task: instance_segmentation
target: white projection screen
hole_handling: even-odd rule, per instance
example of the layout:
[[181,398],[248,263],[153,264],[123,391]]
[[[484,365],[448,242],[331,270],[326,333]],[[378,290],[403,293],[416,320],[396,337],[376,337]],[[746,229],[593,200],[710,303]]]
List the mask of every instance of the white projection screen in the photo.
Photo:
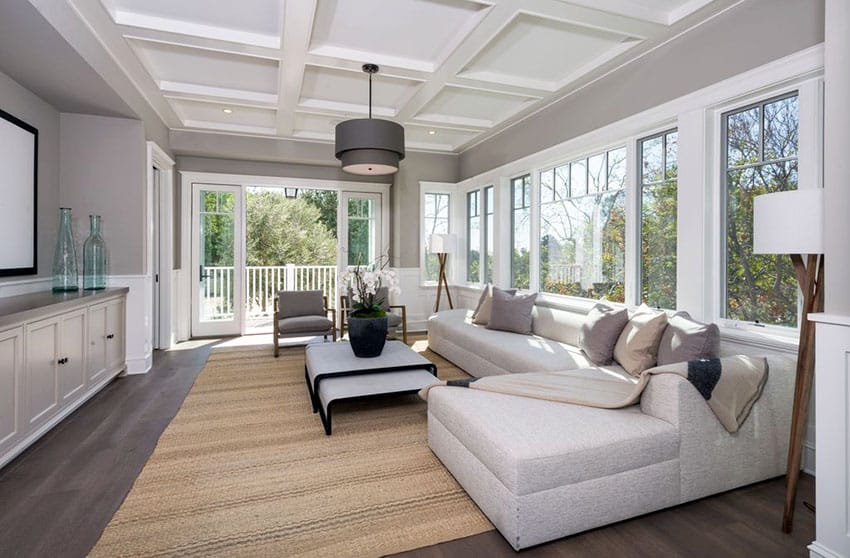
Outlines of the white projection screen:
[[30,275],[37,273],[37,238],[36,231],[38,130],[0,109],[0,276]]

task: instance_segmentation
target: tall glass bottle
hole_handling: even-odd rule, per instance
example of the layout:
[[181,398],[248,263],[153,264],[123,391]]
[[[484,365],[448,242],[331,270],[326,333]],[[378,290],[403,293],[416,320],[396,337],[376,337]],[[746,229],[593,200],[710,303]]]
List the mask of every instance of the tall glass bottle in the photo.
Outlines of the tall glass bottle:
[[106,245],[101,233],[101,215],[90,215],[90,234],[84,244],[83,283],[83,288],[87,290],[97,290],[106,288],[106,268],[107,260]]
[[79,287],[79,281],[75,245],[73,234],[70,208],[60,208],[60,224],[53,264],[53,292],[60,292],[77,291]]

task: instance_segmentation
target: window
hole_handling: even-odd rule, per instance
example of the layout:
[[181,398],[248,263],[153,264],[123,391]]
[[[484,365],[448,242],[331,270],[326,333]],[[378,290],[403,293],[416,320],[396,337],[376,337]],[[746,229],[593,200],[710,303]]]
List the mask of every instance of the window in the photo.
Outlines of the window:
[[480,204],[481,190],[475,190],[467,193],[467,281],[475,283],[480,282],[481,260],[481,252],[480,248],[481,240],[481,223]]
[[486,215],[484,225],[484,240],[485,244],[484,249],[484,283],[493,283],[494,245],[494,186],[489,186],[484,189],[484,210]]
[[677,152],[678,131],[672,130],[643,139],[638,143],[638,158],[641,170],[639,175],[641,208],[640,217],[640,292],[641,301],[652,307],[676,309],[677,235]]
[[540,173],[540,290],[546,292],[591,298],[606,296],[611,301],[623,302],[625,298],[625,192],[626,148],[619,148],[574,161]]
[[430,253],[430,235],[435,234],[449,234],[450,194],[427,192],[424,196],[424,215],[423,230],[425,253],[425,281],[437,281],[439,272],[439,263],[436,254]]
[[777,99],[773,99],[727,113],[723,117],[724,144],[723,148],[725,197],[725,317],[729,319],[793,327],[797,326],[798,288],[790,260],[785,255],[756,255],[752,253],[753,231],[753,200],[757,195],[796,189],[798,185],[798,97],[796,93]]
[[530,235],[530,211],[531,175],[525,175],[511,180],[512,217],[511,254],[511,286],[520,289],[526,289],[530,288],[529,273]]

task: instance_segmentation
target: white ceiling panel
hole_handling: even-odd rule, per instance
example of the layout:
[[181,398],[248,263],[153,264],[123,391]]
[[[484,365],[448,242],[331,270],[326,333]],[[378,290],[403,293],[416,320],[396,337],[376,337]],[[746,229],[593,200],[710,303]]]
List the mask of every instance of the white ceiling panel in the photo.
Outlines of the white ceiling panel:
[[583,75],[581,71],[589,62],[597,64],[609,59],[635,44],[638,40],[621,34],[575,24],[521,14],[500,32],[459,75],[463,77],[511,85],[528,86],[548,91],[555,91],[572,77]]
[[275,48],[279,45],[283,22],[283,0],[241,0],[237,2],[200,0],[101,0],[116,23],[131,26],[225,40]]
[[311,53],[431,72],[462,40],[486,12],[486,5],[465,0],[318,0],[310,47]]
[[209,88],[218,88],[236,91],[241,90],[274,94],[278,87],[278,62],[274,60],[201,49],[148,41],[132,40],[131,44],[154,80],[159,83],[168,82],[197,85]]
[[364,63],[375,63],[382,68],[373,78],[373,116],[395,120],[405,127],[408,149],[459,152],[569,94],[617,65],[624,64],[736,4],[738,0],[239,0],[61,0],[70,3],[112,57],[170,128],[210,129],[223,133],[252,133],[332,142],[336,123],[368,112],[368,76],[359,70]]
[[274,128],[277,111],[270,109],[236,105],[232,104],[204,102],[170,98],[169,101],[177,114],[184,122],[189,121],[205,121],[205,122]]
[[[303,82],[299,106],[315,109],[335,109],[365,115],[368,111],[368,88],[369,76],[363,72],[340,70],[325,67],[307,66],[303,76]],[[402,104],[414,93],[419,82],[406,79],[395,78],[380,74],[373,76],[373,114],[394,117]]]
[[521,110],[536,100],[535,98],[509,95],[492,91],[486,91],[447,86],[429,103],[416,115],[415,120],[429,122],[482,127],[489,128]]

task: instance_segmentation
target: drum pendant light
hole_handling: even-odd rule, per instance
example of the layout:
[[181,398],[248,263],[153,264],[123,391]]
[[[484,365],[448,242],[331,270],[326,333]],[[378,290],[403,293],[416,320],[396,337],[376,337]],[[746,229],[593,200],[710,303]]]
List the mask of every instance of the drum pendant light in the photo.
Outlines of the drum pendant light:
[[404,128],[395,122],[372,118],[372,74],[378,73],[379,67],[374,64],[364,64],[361,69],[369,75],[369,118],[353,119],[338,123],[335,129],[335,155],[341,161],[343,170],[349,173],[361,175],[384,175],[396,173],[399,167],[399,161],[405,157],[404,146]]

